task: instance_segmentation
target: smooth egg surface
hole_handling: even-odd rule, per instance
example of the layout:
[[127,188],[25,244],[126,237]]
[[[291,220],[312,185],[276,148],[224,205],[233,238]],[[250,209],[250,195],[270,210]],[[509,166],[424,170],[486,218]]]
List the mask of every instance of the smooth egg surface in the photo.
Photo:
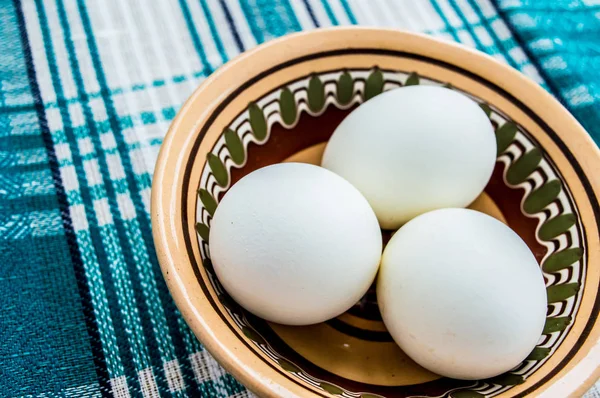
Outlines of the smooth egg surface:
[[325,150],[322,165],[343,177],[355,186],[368,200],[375,212],[383,229],[395,229],[415,216],[431,210],[447,207],[464,207],[470,204],[483,190],[491,176],[496,158],[496,143],[494,131],[490,121],[478,104],[463,94],[443,87],[421,85],[404,87],[385,92],[365,102],[345,118],[335,131]]
[[273,322],[292,325],[305,325],[321,322],[341,314],[357,302],[368,289],[375,277],[379,265],[382,248],[381,234],[375,214],[359,191],[341,177],[321,167],[297,163],[285,163],[270,166],[254,171],[233,185],[219,204],[212,221],[209,239],[211,259],[218,278],[227,292],[242,306],[256,315]]
[[377,297],[383,320],[391,335],[405,353],[418,363],[431,371],[447,377],[462,379],[482,379],[495,376],[510,370],[522,362],[534,348],[540,338],[546,318],[547,299],[543,275],[531,251],[517,234],[498,220],[479,212],[465,209],[442,209],[423,214],[404,225],[391,239],[384,250],[377,283]]

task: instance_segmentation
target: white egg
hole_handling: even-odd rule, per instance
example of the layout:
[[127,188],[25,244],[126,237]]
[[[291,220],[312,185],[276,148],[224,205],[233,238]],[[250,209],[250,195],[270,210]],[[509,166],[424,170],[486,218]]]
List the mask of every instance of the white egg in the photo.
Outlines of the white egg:
[[431,86],[410,86],[387,91],[365,102],[344,119],[334,133],[325,150],[322,165],[343,177],[361,191],[373,208],[383,229],[395,229],[412,218],[427,211],[445,207],[465,207],[482,192],[492,173],[496,157],[496,143],[493,128],[487,116],[476,103],[464,95],[446,88]]
[[382,251],[382,238],[376,217],[365,198],[349,183],[332,172],[317,166],[298,163],[286,163],[269,166],[253,172],[243,178],[228,191],[219,205],[212,221],[209,239],[210,252],[215,272],[226,291],[243,307],[266,320],[289,325],[303,325],[321,322],[341,314],[357,302],[368,289],[376,275]]
[[378,301],[383,320],[391,335],[405,353],[418,363],[433,372],[449,377],[463,379],[481,379],[495,376],[510,370],[525,359],[537,343],[544,327],[547,304],[546,291],[542,273],[532,253],[519,236],[503,223],[482,213],[465,209],[442,209],[423,214],[404,225],[392,238],[384,250],[377,286]]

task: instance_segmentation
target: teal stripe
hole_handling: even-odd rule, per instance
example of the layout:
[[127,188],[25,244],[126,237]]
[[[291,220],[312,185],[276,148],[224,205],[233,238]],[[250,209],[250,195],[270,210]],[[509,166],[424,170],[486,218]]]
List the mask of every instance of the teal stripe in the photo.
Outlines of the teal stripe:
[[351,24],[357,24],[357,20],[352,10],[347,1],[348,0],[340,0],[346,14]]
[[471,0],[468,0],[471,6],[478,16],[480,20],[482,25],[486,30],[491,37],[495,45],[504,55],[510,65],[516,69],[520,69],[518,64],[517,64],[502,40],[500,40],[495,31],[491,26],[487,18],[483,14],[478,4]]
[[[151,359],[156,369],[162,369],[163,361],[172,359],[176,356],[183,357],[187,354],[179,348],[183,333],[190,333],[189,329],[181,330],[177,324],[177,319],[181,317],[168,292],[156,256],[152,255],[148,257],[148,253],[155,253],[150,226],[150,215],[146,212],[140,192],[135,188],[141,184],[139,177],[135,176],[121,127],[118,123],[118,115],[108,89],[108,85],[94,36],[90,19],[84,1],[78,1],[78,8],[87,40],[88,48],[101,92],[105,94],[103,98],[111,128],[115,135],[117,146],[125,172],[125,179],[121,182],[129,189],[137,217],[126,223],[126,227],[130,227],[129,232],[134,236],[128,236],[134,247],[139,248],[140,257],[136,258],[135,264],[136,268],[128,268],[135,278],[139,277],[143,279],[135,283],[141,284],[143,296],[138,296],[138,303],[143,314],[144,331],[150,333],[147,338],[150,343]],[[162,371],[156,378],[159,387],[163,392],[168,389]],[[195,395],[195,384],[190,383],[188,391],[191,395]],[[155,355],[155,346],[163,356],[162,361]],[[189,366],[183,364],[183,373],[191,371]],[[172,316],[165,319],[165,310]],[[152,328],[145,324],[149,318]],[[133,292],[139,295],[139,288]],[[151,339],[153,334],[157,340]],[[115,220],[117,226],[118,216]],[[161,284],[160,290],[157,284]]]
[[18,137],[18,139],[11,135],[6,135],[4,136],[0,136],[0,150],[5,151],[15,151],[32,150],[40,148],[43,148],[43,141],[40,135],[23,135]]
[[254,14],[254,5],[249,4],[249,0],[239,0],[239,3],[246,20],[255,39],[258,44],[262,44],[265,40],[262,29],[257,25],[256,20],[257,17]]
[[[255,39],[258,43],[262,43],[268,38],[280,37],[288,33],[301,30],[300,24],[288,0],[261,0],[260,3],[254,0],[240,0],[241,7]],[[284,12],[275,12],[283,8]],[[263,32],[267,33],[266,37]]]
[[180,8],[182,12],[185,22],[186,20],[187,29],[190,35],[192,42],[197,53],[203,66],[203,72],[204,76],[208,76],[213,70],[213,69],[208,60],[205,52],[200,38],[198,32],[195,27],[191,13],[187,4],[186,0],[179,0]]
[[463,13],[459,6],[458,6],[454,0],[448,0],[448,1],[460,19],[464,29],[466,29],[475,42],[476,48],[482,51],[485,51],[485,48],[474,31],[471,25],[466,18]]
[[[32,203],[31,198],[3,199],[0,205],[0,228],[3,240],[11,240],[30,239],[34,237],[49,236],[63,234],[61,213],[56,208],[56,203],[54,194],[37,198],[41,203]],[[3,249],[8,246],[3,244],[1,247]]]
[[228,57],[225,51],[221,38],[214,21],[210,10],[205,0],[199,0],[203,11],[208,22],[209,27],[210,31],[216,46],[221,57],[222,62],[224,63],[228,61]]
[[[9,114],[25,112],[35,112],[35,105],[30,103],[13,105],[8,105],[5,103],[0,104],[0,114],[4,115]],[[2,124],[2,126],[9,126],[9,122],[5,124]],[[4,120],[9,120],[8,117]],[[11,130],[6,130],[7,133]]]
[[13,151],[9,150],[4,151],[0,149],[0,167],[15,167],[32,166],[40,164],[43,164],[44,168],[47,168],[48,158],[45,148],[33,148],[21,151],[17,150]]
[[[99,269],[109,267],[102,252],[97,257],[95,247],[102,247],[100,237],[96,228],[89,228],[91,230],[77,233],[78,245],[80,249],[92,300],[99,327],[99,332],[102,339],[102,345],[107,362],[107,370],[111,378],[119,377],[125,373],[120,354],[125,348],[118,344],[112,320],[121,320],[118,314],[113,318],[109,307],[108,296],[104,285],[106,279]],[[41,0],[35,0],[40,25],[46,57],[54,90],[56,94],[58,104],[61,104],[59,110],[64,127],[64,133],[70,137],[69,148],[74,157],[73,165],[78,175],[84,175],[83,165],[78,157],[76,141],[73,137],[71,119],[64,100],[64,94],[52,45],[46,13]],[[81,192],[76,195],[68,195],[70,206],[84,202],[88,204],[84,209],[89,223],[95,224],[95,215],[89,206],[91,202],[88,195],[86,184],[80,184]],[[56,144],[54,133],[53,138]]]
[[460,43],[460,40],[456,32],[456,31],[443,12],[440,7],[436,0],[430,0],[430,3],[436,12],[443,22],[445,24],[446,28],[445,30],[453,37],[453,40]]
[[[137,83],[125,88],[113,88],[109,90],[111,95],[119,95],[133,92],[144,91],[150,88],[162,87],[168,84],[176,84],[185,83],[192,79],[197,79],[205,76],[204,72],[198,71],[192,73],[191,77],[180,75],[176,75],[168,79],[157,79],[147,84]],[[34,111],[36,106],[32,103],[25,103],[17,105],[0,105],[0,114],[4,114],[25,113]],[[54,109],[59,107],[59,103],[52,101],[44,102],[45,109]],[[91,92],[86,94],[89,99],[101,98],[104,93],[98,92]],[[0,127],[6,127],[0,132],[0,136],[15,132],[10,130],[8,122],[5,126],[0,123]],[[75,104],[81,102],[81,98],[76,97],[74,98],[65,98],[66,104]],[[30,134],[37,134],[37,130],[32,130]],[[32,119],[32,125],[36,124],[36,119]],[[25,135],[23,131],[19,131],[20,136]]]
[[289,32],[297,32],[302,30],[299,20],[297,18],[292,6],[291,7],[290,0],[282,0],[282,3],[285,10],[286,20],[287,25],[286,30],[282,35]]
[[[147,265],[150,261],[137,220],[121,221],[116,195],[121,194],[129,198],[128,186],[111,180],[107,172],[108,166],[106,157],[99,156],[100,168],[108,193],[108,198],[121,244],[114,247],[115,261],[121,267],[115,267],[117,292],[121,293],[120,305],[122,305],[126,322],[129,326],[130,332],[128,336],[133,348],[134,361],[138,371],[148,367],[152,364],[158,369],[162,368],[162,363],[175,357],[162,306],[158,298],[156,279]],[[80,3],[80,14],[84,30],[87,37],[88,49],[95,67],[98,81],[102,92],[107,92],[107,85],[102,76],[97,52],[88,16]],[[104,97],[111,130],[114,132],[119,130],[119,125],[111,106]],[[139,277],[143,295],[134,296],[140,289],[133,289],[132,278]],[[90,135],[95,147],[100,151],[101,145],[98,135],[92,130]],[[93,115],[85,111],[90,109],[88,104],[83,104],[87,119],[93,121]],[[125,157],[115,153],[117,159],[125,169]],[[85,90],[78,76],[76,80],[78,89]],[[69,26],[64,26],[65,33],[70,36]],[[160,385],[164,378],[156,375],[157,381]],[[118,246],[123,248],[128,255],[124,257]],[[71,56],[75,57],[69,44],[67,47]],[[110,226],[106,226],[108,231],[115,230]],[[118,146],[120,137],[115,137]],[[145,305],[149,305],[149,311],[145,310]],[[155,357],[156,352],[160,355],[160,359]],[[60,0],[59,11],[63,8]],[[139,207],[134,210],[139,214]],[[133,173],[126,173],[129,177]]]
[[328,17],[333,25],[337,26],[339,23],[330,5],[329,4],[328,0],[321,0],[321,2],[325,10]]
[[[30,172],[22,172],[18,166],[0,167],[0,199],[5,200],[21,198],[26,199],[31,202],[31,196],[55,195],[55,189],[51,174],[48,168],[42,170]],[[39,203],[35,202],[30,204],[34,207],[40,205],[43,207],[47,202],[49,204],[55,202],[54,200],[45,201],[40,198]],[[16,211],[23,212],[22,208],[17,207],[13,207]],[[0,201],[0,208],[8,204]]]
[[[106,249],[105,255],[109,266],[106,270],[111,273],[118,307],[112,314],[120,312],[125,327],[125,331],[135,369],[139,371],[146,368],[151,364],[139,312],[134,298],[130,275],[127,269],[128,262],[133,260],[127,245],[127,240],[117,217],[119,207],[108,174],[108,166],[105,158],[98,153],[97,159],[103,184],[95,186],[96,189],[91,191],[93,200],[107,199],[115,224],[99,227],[101,243]],[[90,137],[94,145],[94,154],[101,146],[95,126],[93,113],[87,98],[83,78],[75,50],[70,26],[63,1],[57,0],[57,9],[60,23],[64,36],[64,42],[67,50],[70,69],[79,95],[82,99],[82,107],[85,121],[89,131],[79,131],[82,135],[76,138]],[[93,202],[86,205],[93,206]],[[125,256],[123,250],[128,254]]]

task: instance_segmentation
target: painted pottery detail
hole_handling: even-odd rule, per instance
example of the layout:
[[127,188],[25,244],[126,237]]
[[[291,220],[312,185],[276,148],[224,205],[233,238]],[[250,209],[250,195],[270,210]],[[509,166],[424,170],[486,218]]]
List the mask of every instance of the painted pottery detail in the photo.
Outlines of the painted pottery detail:
[[[212,287],[238,329],[261,351],[285,372],[329,395],[368,398],[382,395],[350,390],[314,376],[300,365],[281,354],[252,325],[251,316],[226,294],[216,278],[209,257],[208,242],[211,219],[218,205],[218,201],[234,181],[232,171],[245,168],[251,148],[268,142],[274,126],[290,129],[297,125],[302,115],[318,116],[331,109],[347,110],[387,90],[417,84],[441,85],[454,89],[450,85],[422,77],[413,72],[408,73],[374,68],[368,70],[343,70],[310,75],[285,85],[251,103],[223,132],[206,158],[199,185],[195,228],[197,232],[204,266]],[[544,155],[536,141],[499,110],[471,96],[487,114],[495,128],[497,143],[497,170],[500,166],[502,184],[523,194],[520,211],[523,218],[531,219],[536,225],[534,240],[543,250],[536,254],[543,270],[547,288],[548,304],[547,319],[542,336],[537,346],[523,363],[512,371],[492,379],[470,383],[468,388],[448,388],[442,396],[457,398],[486,397],[495,396],[522,382],[539,368],[558,347],[569,332],[581,301],[586,268],[583,231],[571,193],[551,160]]]

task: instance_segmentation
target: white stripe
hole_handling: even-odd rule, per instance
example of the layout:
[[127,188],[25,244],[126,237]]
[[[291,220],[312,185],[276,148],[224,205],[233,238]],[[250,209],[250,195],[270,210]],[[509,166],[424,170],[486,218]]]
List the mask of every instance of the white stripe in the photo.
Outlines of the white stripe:
[[125,376],[121,376],[116,378],[110,379],[111,389],[112,394],[114,398],[130,398],[129,390],[127,385],[127,381]]
[[356,17],[358,23],[366,24],[371,25],[376,25],[376,26],[380,25],[379,21],[375,18],[369,7],[367,3],[362,0],[348,0],[351,6],[354,11],[355,19]]
[[[67,22],[70,28],[71,37],[69,38],[73,41],[74,52],[77,59],[76,63],[79,67],[81,77],[83,81],[84,89],[86,93],[96,93],[100,92],[99,80],[94,69],[91,55],[86,42],[87,39],[77,4],[75,0],[64,0],[64,9],[67,16]],[[70,67],[67,63],[64,68]]]
[[100,389],[99,384],[95,383],[94,384],[84,385],[82,386],[65,388],[62,392],[66,398],[97,398],[101,397],[101,393]]
[[235,39],[231,31],[224,12],[218,0],[206,0],[207,7],[209,8],[212,16],[213,22],[219,34],[227,56],[230,59],[239,54],[240,52],[235,41]]
[[113,224],[113,220],[111,212],[109,206],[108,201],[105,197],[101,199],[93,200],[93,205],[96,215],[98,222],[98,226],[103,227],[101,226]]
[[121,160],[120,156],[116,153],[114,153],[105,155],[110,178],[114,181],[125,179],[125,172]]
[[[58,108],[46,108],[46,116],[49,128],[51,132],[62,131],[64,130],[62,117]],[[48,70],[38,63],[35,62],[36,70]],[[38,83],[41,85],[41,81]]]
[[[140,26],[141,20],[146,21],[146,17],[140,14],[139,10],[147,14],[146,7],[141,7],[137,8],[135,13],[130,9],[128,1],[112,0],[120,7],[120,13],[124,18],[126,25],[126,29],[132,34],[132,41],[131,46],[144,80],[151,87],[151,82],[159,78],[168,80],[172,77],[172,73],[166,65],[163,54],[157,53],[157,46],[148,46],[148,51],[142,52],[139,43],[143,43],[148,40],[152,41],[156,40],[156,36],[152,27],[149,28],[152,33],[152,37],[146,37],[147,26]],[[176,105],[180,104],[183,100],[183,96],[189,94],[188,90],[179,90],[184,92],[177,93],[172,84],[168,83],[161,87],[153,87],[148,90],[151,97],[151,102],[154,109],[162,109],[161,103]],[[191,69],[201,69],[199,62],[195,62]],[[116,10],[116,7],[106,7]]]
[[146,398],[159,398],[160,396],[151,368],[147,368],[138,372],[138,374],[142,395]]
[[452,27],[459,28],[463,26],[462,22],[458,15],[452,7],[447,0],[435,0],[444,15]]
[[211,67],[215,69],[223,63],[210,29],[208,20],[201,7],[199,0],[190,0],[192,1],[182,0],[186,2],[191,15],[194,27],[200,39],[201,44],[205,54]]
[[[126,4],[128,8],[128,13],[132,13],[137,20],[143,22],[145,37],[140,41],[135,41],[138,43],[149,42],[153,44],[150,46],[156,55],[156,66],[159,72],[158,76],[167,80],[178,74],[188,74],[195,70],[202,70],[202,65],[192,57],[186,57],[181,61],[177,61],[177,58],[173,56],[173,48],[171,43],[165,41],[165,34],[159,35],[157,27],[160,27],[164,20],[158,21],[155,18],[149,7],[138,5],[133,12],[130,7],[130,2],[125,2],[121,1],[120,4]],[[171,101],[170,104],[180,104],[190,93],[194,86],[193,82],[188,80],[188,89],[184,89],[177,92],[171,84],[167,84],[170,95],[179,100]],[[184,20],[182,17],[179,23],[184,24]]]
[[[327,0],[333,13],[336,17],[339,25],[350,25],[351,23],[344,9],[339,0]],[[380,1],[381,0],[376,1],[372,3],[374,4]]]
[[148,214],[150,214],[151,192],[151,188],[146,188],[142,190],[141,189],[140,193],[145,210]]
[[78,139],[77,144],[78,144],[79,152],[81,156],[85,156],[94,152],[94,147],[90,137],[83,137],[85,138]]
[[321,27],[325,27],[332,26],[332,23],[329,18],[321,1],[322,0],[307,0],[311,7],[315,16]]
[[506,40],[512,37],[512,36],[509,29],[504,22],[500,19],[496,19],[491,23],[491,27],[495,32],[497,36],[500,40]]
[[111,133],[105,133],[100,135],[100,142],[102,147],[105,151],[110,150],[116,148],[116,142],[113,134]]
[[301,1],[297,0],[296,1],[292,0],[290,3],[303,31],[304,30],[310,30],[316,28],[309,14],[305,5]]
[[75,169],[73,165],[67,165],[69,166],[64,166],[60,168],[61,178],[63,185],[64,189],[68,192],[80,189],[79,188],[79,184],[77,174]]
[[382,1],[379,0],[372,3],[372,7],[371,8],[376,19],[380,21],[380,25],[390,27],[399,27],[403,29],[411,29],[406,22],[404,18],[408,12],[408,8],[403,8],[403,12],[398,15],[394,15],[393,12],[388,9],[384,10],[383,7],[387,5]]
[[141,175],[146,174],[151,172],[152,170],[147,167],[145,161],[144,153],[147,151],[142,148],[137,148],[130,151],[129,150],[129,154],[133,171],[137,175]]
[[69,207],[73,228],[75,232],[88,230],[88,223],[86,214],[84,206],[80,204],[74,205]]
[[415,9],[415,5],[404,0],[399,2],[395,2],[392,0],[383,0],[381,1],[384,14],[388,16],[393,21],[398,21],[390,24],[414,31],[420,32],[426,30],[425,27],[419,24],[419,17]]
[[121,214],[123,220],[133,220],[136,216],[136,211],[132,201],[128,194],[118,194],[117,199],[118,207]]
[[[158,7],[150,7],[154,12],[155,21],[162,21],[167,28],[169,40],[165,42],[166,46],[163,52],[167,58],[173,50],[173,46],[178,60],[176,62],[182,65],[188,76],[188,80],[182,91],[185,92],[190,89],[189,94],[196,88],[198,79],[194,77],[194,73],[200,70],[194,70],[193,65],[194,52],[191,40],[181,40],[181,38],[186,36],[182,35],[186,26],[181,14],[173,11],[177,8],[172,6],[166,1],[159,1],[155,3],[160,6],[160,10]],[[179,103],[171,105],[177,105],[187,98],[187,94]],[[219,57],[218,66],[222,63]]]
[[192,367],[192,369],[198,383],[202,383],[211,379],[209,372],[207,368],[207,365],[203,358],[206,351],[201,351],[190,355],[190,360]]
[[239,1],[235,0],[224,0],[228,7],[232,16],[232,18],[237,29],[238,34],[242,42],[245,49],[247,50],[257,45],[257,43],[243,12],[240,5]]
[[62,161],[71,159],[72,155],[71,154],[70,148],[68,143],[59,143],[61,144],[56,144],[54,145],[55,153],[59,162]]
[[168,386],[170,392],[181,391],[185,389],[185,385],[178,360],[176,359],[164,363],[164,368]]
[[479,7],[485,18],[490,18],[496,15],[497,15],[496,9],[495,8],[493,4],[488,0],[477,0],[477,4]]
[[203,382],[208,380],[212,380],[216,382],[221,377],[225,374],[225,373],[221,367],[207,351],[202,351],[194,353],[190,356],[190,360],[192,364],[192,369],[195,375],[198,382]]
[[433,7],[430,2],[419,2],[421,1],[415,3],[416,11],[420,18],[423,23],[425,30],[433,32],[440,32],[445,31],[446,27],[444,22],[440,16]]
[[[113,324],[108,309],[104,284],[99,271],[96,253],[89,237],[87,219],[83,205],[79,204],[73,205],[74,198],[80,197],[78,180],[72,164],[61,168],[61,176],[67,190],[76,191],[73,195],[68,195],[71,205],[69,209],[73,223],[73,227],[76,232],[84,231],[77,234],[77,240],[80,245],[85,269],[85,275],[88,281],[93,281],[93,287],[90,292],[93,306],[96,310],[100,322],[104,325],[100,330],[101,338],[104,343],[104,350],[107,361],[109,376],[114,377],[115,374],[122,374],[122,368],[121,359],[117,352],[117,347]],[[33,2],[23,2],[23,8],[25,16],[27,32],[32,46],[34,62],[36,66],[36,76],[41,88],[43,88],[42,97],[45,102],[55,102],[56,98],[52,82],[47,55],[43,46],[43,40],[39,24],[38,11]],[[58,112],[48,112],[56,117],[49,119],[49,127],[53,135],[53,140],[56,144],[57,139],[55,131],[62,130],[62,120]],[[63,84],[68,84],[63,73],[61,80]],[[65,158],[62,162],[72,162],[69,151],[69,158]],[[61,36],[56,39],[62,45],[64,41]],[[52,34],[60,33],[60,29],[55,28]],[[58,62],[67,62],[65,57]],[[50,26],[57,26],[55,20]]]
[[86,122],[85,117],[83,112],[83,108],[81,103],[78,102],[68,105],[68,110],[69,116],[71,120],[72,127],[77,127],[84,126]]
[[96,158],[94,158],[83,161],[83,166],[87,183],[89,187],[102,184],[102,180],[97,160]]
[[[44,48],[44,43],[40,25],[38,21],[38,13],[35,2],[29,1],[21,3],[30,44],[33,61],[36,68],[36,73],[37,81],[42,99],[46,103],[55,102],[56,98]],[[51,129],[54,127],[53,120],[47,118]]]
[[[171,90],[171,84],[166,84],[167,90],[159,88],[153,86],[153,82],[158,77],[150,72],[150,67],[155,67],[162,58],[161,54],[156,54],[154,46],[152,46],[153,51],[142,52],[140,45],[143,41],[139,33],[136,23],[132,17],[130,10],[126,9],[128,2],[113,0],[117,3],[107,7],[101,7],[103,16],[107,23],[112,28],[113,19],[122,19],[127,33],[127,38],[132,40],[119,41],[114,45],[109,46],[112,53],[112,58],[116,60],[117,68],[122,72],[119,73],[120,85],[124,87],[131,85],[140,78],[147,88],[142,92],[133,92],[124,94],[129,112],[137,116],[141,111],[139,101],[143,99],[148,102],[148,110],[155,111],[159,126],[166,131],[168,123],[162,115],[161,109],[168,104],[178,104],[180,100],[176,94]],[[126,63],[119,54],[134,54],[133,62]],[[166,90],[168,94],[167,98],[163,98],[160,94]],[[140,139],[143,143],[143,133],[145,129],[135,129],[142,133]],[[172,75],[161,76],[168,80]],[[112,16],[107,13],[108,9],[113,11]]]
[[51,44],[54,50],[55,61],[61,83],[62,88],[65,99],[69,99],[77,97],[77,90],[69,63],[69,58],[65,43],[65,34],[62,29],[58,15],[58,11],[54,2],[46,2],[45,6],[48,25],[54,28],[50,28]]
[[460,11],[469,24],[477,24],[480,20],[480,19],[476,12],[466,0],[455,0],[456,6]]

